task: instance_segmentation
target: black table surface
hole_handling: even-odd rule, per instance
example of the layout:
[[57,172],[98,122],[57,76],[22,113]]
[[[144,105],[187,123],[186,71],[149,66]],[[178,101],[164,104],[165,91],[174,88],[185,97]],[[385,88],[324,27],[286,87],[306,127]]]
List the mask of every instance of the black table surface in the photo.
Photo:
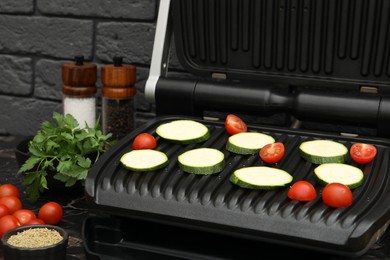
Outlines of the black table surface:
[[[58,225],[68,231],[69,235],[69,239],[67,251],[67,259],[86,259],[81,233],[82,224],[89,211],[84,200],[84,196],[82,192],[61,194],[61,196],[46,195],[42,195],[38,201],[34,203],[29,202],[23,192],[26,188],[22,184],[22,177],[20,173],[18,173],[19,167],[15,155],[15,150],[16,146],[24,137],[16,136],[0,136],[0,184],[10,183],[16,185],[21,192],[21,197],[23,208],[30,209],[37,213],[40,206],[49,201],[55,201],[62,205],[63,209],[63,217],[61,221]],[[0,259],[3,259],[2,249],[0,246]]]
[[[84,189],[79,192],[67,192],[59,194],[45,194],[41,196],[37,202],[33,203],[29,202],[23,192],[25,188],[22,184],[22,175],[18,173],[19,167],[15,155],[15,151],[16,145],[25,137],[15,136],[0,136],[0,184],[9,183],[16,185],[20,189],[23,208],[31,209],[37,213],[40,206],[49,201],[55,201],[59,203],[63,206],[63,217],[61,221],[58,225],[68,231],[69,235],[69,241],[67,249],[67,260],[78,259],[87,259],[91,258],[86,253],[82,237],[82,228],[84,220],[88,217],[100,217],[99,212],[89,206],[85,198]],[[390,231],[387,231],[377,242],[374,247],[357,259],[390,259]],[[118,257],[102,256],[101,257],[95,255],[92,259],[118,259]],[[295,256],[301,257],[305,255],[305,250],[300,251],[294,251]],[[339,256],[335,256],[330,259],[347,259],[347,258]],[[0,243],[0,260],[3,260],[2,248]],[[126,255],[122,259],[137,259]],[[317,255],[312,252],[307,255],[313,256]],[[263,253],[259,252],[259,257],[263,255]],[[321,254],[317,256],[321,259]],[[108,217],[103,215],[103,217]]]

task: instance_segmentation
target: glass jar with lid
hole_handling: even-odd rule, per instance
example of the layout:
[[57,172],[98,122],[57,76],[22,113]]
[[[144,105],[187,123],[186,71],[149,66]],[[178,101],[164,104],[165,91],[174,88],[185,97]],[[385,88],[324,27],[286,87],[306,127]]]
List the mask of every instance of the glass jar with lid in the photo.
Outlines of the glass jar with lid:
[[96,64],[90,63],[84,63],[84,56],[75,56],[75,63],[67,63],[62,65],[63,95],[63,115],[70,114],[78,121],[80,128],[84,128],[87,124],[90,127],[94,127],[96,122],[96,97],[97,89],[96,85],[97,75],[97,68]]
[[131,64],[124,64],[122,57],[114,57],[113,64],[107,64],[102,66],[101,73],[101,77],[103,85],[102,90],[102,122],[103,134],[111,133],[114,140],[118,140],[121,139],[132,131],[135,126],[135,98],[136,90],[135,86],[136,76],[136,67]]

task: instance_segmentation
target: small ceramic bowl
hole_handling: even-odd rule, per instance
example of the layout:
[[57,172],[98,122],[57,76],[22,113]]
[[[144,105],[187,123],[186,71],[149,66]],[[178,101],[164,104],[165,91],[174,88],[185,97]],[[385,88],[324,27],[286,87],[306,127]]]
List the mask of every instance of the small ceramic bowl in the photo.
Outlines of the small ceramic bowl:
[[[32,225],[28,226],[22,226],[11,230],[4,234],[2,238],[4,260],[66,260],[66,250],[68,242],[68,233],[62,228],[57,226],[51,225]],[[46,228],[50,230],[55,230],[61,235],[62,239],[58,242],[54,244],[46,246],[40,247],[22,247],[11,245],[8,241],[12,235],[20,235],[24,231],[31,229],[38,229],[40,228]],[[31,238],[29,241],[31,242]]]

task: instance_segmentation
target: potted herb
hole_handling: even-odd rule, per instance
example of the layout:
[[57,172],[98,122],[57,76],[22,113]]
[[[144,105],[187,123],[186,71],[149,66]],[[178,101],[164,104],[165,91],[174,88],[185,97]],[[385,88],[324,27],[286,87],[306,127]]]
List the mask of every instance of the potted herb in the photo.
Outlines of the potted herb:
[[72,115],[68,114],[65,117],[57,112],[53,112],[54,125],[47,120],[41,124],[41,128],[29,143],[28,147],[29,153],[29,157],[20,168],[19,172],[25,174],[22,184],[27,186],[26,190],[26,194],[30,201],[35,202],[45,190],[49,190],[48,183],[48,179],[53,179],[63,183],[65,187],[71,187],[79,183],[83,183],[87,176],[89,170],[98,159],[101,154],[105,152],[106,148],[113,144],[110,143],[111,133],[103,135],[98,121],[93,129],[87,125],[85,128],[79,128],[78,122]]

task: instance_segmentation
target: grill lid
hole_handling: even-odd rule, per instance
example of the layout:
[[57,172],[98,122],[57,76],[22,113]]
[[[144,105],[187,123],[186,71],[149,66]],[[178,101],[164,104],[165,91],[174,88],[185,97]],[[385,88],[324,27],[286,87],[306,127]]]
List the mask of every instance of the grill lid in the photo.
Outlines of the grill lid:
[[[299,120],[373,128],[377,136],[390,137],[390,72],[389,2],[380,0],[364,1],[329,1],[325,0],[311,1],[238,0],[216,1],[192,0],[186,1],[168,0],[161,3],[158,20],[150,74],[145,87],[145,94],[149,101],[156,103],[156,111],[158,115],[176,114],[202,116],[205,111],[218,111],[266,116],[279,113],[284,113]],[[183,67],[190,73],[188,79],[177,78],[167,74],[170,52],[175,54]],[[171,35],[173,35],[175,48],[170,47]]]
[[[322,187],[314,178],[314,165],[301,158],[298,149],[301,142],[316,139],[327,139],[341,142],[349,148],[353,142],[368,142],[376,145],[378,153],[374,161],[367,165],[358,165],[349,159],[346,163],[360,167],[365,175],[363,185],[353,191],[354,202],[351,207],[334,209],[325,205],[319,196],[313,201],[306,203],[288,200],[287,195],[288,187],[272,191],[247,190],[230,183],[229,178],[235,169],[247,166],[263,164],[258,155],[246,156],[232,154],[224,148],[228,136],[222,122],[202,121],[210,130],[211,138],[204,143],[186,145],[174,144],[158,139],[158,149],[166,153],[170,161],[168,166],[161,170],[141,173],[128,171],[121,166],[119,159],[125,153],[131,150],[131,143],[135,136],[142,132],[148,132],[154,135],[157,125],[183,117],[159,117],[128,135],[101,157],[91,170],[85,184],[87,195],[94,206],[113,215],[132,216],[184,226],[194,229],[201,229],[261,241],[268,241],[276,243],[346,255],[360,255],[367,251],[386,229],[390,218],[390,180],[389,169],[390,143],[383,139],[356,139],[311,132],[291,130],[280,128],[266,128],[249,124],[250,131],[256,131],[272,135],[276,140],[284,143],[286,148],[285,158],[275,167],[288,171],[294,177],[293,182],[304,179],[314,184],[319,195]],[[183,152],[198,147],[213,147],[225,153],[226,165],[222,173],[203,176],[183,173],[177,165],[177,156]]]
[[342,88],[354,88],[362,86],[379,87],[381,93],[390,93],[390,64],[389,59],[390,45],[389,30],[390,2],[379,0],[362,1],[294,0],[282,1],[266,0],[262,1],[254,0],[238,0],[215,1],[193,0],[184,1],[172,0],[172,22],[177,56],[182,66],[193,75],[209,78],[216,74],[219,78],[233,79],[277,82],[300,86],[304,85],[325,88],[333,87]]

